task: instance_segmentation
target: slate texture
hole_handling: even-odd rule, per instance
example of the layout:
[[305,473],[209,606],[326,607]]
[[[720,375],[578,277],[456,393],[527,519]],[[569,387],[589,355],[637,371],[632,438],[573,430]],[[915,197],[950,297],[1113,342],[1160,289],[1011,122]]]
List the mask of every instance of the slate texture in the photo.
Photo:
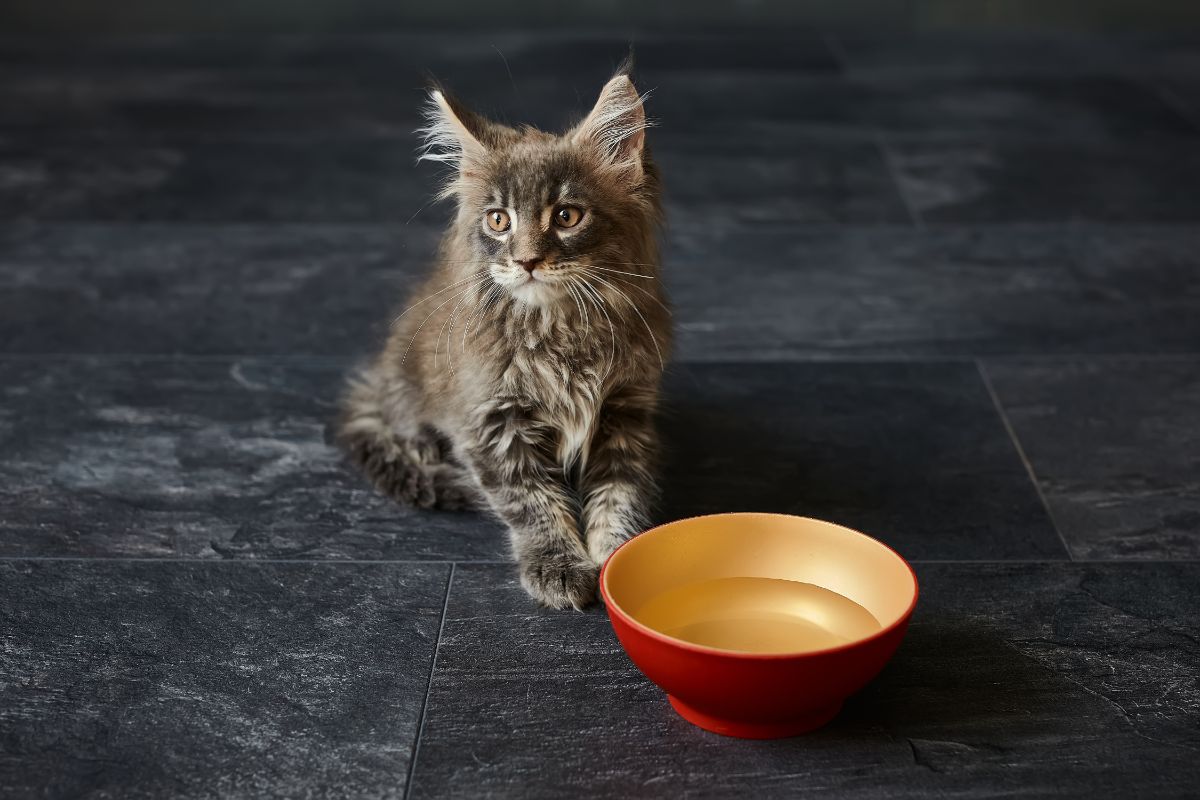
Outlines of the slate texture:
[[[0,37],[0,796],[17,798],[794,797],[1193,797],[1199,777],[1199,451],[1200,39],[1190,34],[1115,36],[673,28],[669,30],[404,31],[356,35]],[[808,514],[858,526],[914,559],[922,593],[908,637],[893,662],[826,729],[789,741],[751,742],[715,737],[683,722],[623,655],[602,612],[541,611],[518,586],[502,526],[482,515],[415,513],[376,496],[328,444],[344,376],[376,346],[428,263],[451,208],[431,203],[439,171],[413,165],[425,70],[498,119],[562,128],[580,116],[633,42],[667,194],[663,279],[673,300],[678,346],[665,383],[662,423],[666,453],[659,519],[740,508]]]

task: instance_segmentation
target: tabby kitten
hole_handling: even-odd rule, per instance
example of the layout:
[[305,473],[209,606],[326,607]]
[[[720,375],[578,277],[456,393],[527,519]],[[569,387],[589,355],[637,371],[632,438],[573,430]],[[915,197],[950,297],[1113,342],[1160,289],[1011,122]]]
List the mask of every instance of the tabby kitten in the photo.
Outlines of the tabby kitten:
[[469,111],[438,88],[430,92],[423,159],[446,163],[453,173],[441,196],[457,201],[457,215],[443,238],[434,270],[417,294],[421,299],[398,317],[384,349],[349,386],[339,433],[340,442],[377,488],[396,499],[422,508],[490,508],[507,526],[523,586],[537,600],[550,608],[583,607],[595,599],[599,566],[618,545],[647,525],[647,509],[654,496],[657,443],[654,421],[661,375],[670,340],[669,314],[660,284],[656,235],[661,219],[659,179],[645,144],[644,102],[624,68],[605,85],[592,112],[574,128],[561,135],[497,124]]

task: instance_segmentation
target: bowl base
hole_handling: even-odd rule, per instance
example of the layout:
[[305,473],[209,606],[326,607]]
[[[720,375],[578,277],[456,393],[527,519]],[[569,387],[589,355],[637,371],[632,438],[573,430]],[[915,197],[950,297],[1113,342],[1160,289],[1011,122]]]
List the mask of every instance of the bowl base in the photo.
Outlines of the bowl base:
[[759,722],[729,719],[712,716],[689,705],[669,694],[668,699],[673,708],[686,720],[708,731],[727,736],[751,739],[769,739],[790,737],[813,731],[829,723],[841,710],[841,703],[815,710],[802,716],[778,722]]

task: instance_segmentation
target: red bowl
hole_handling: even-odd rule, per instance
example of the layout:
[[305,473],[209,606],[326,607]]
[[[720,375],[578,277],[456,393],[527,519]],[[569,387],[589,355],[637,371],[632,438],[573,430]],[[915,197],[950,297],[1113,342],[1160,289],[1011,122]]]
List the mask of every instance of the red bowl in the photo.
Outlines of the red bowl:
[[797,735],[823,726],[836,716],[844,700],[876,676],[901,643],[918,596],[917,580],[910,566],[891,549],[871,537],[828,522],[779,514],[733,513],[679,520],[650,530],[626,542],[608,558],[600,576],[600,590],[617,637],[635,665],[666,692],[673,707],[688,721],[719,734],[749,738],[773,738]]

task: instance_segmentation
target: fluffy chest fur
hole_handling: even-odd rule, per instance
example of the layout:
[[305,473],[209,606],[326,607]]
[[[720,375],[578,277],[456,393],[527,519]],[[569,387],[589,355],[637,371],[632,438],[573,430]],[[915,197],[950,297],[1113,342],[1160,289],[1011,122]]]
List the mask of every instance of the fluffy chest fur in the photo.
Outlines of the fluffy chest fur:
[[579,331],[564,323],[547,325],[543,328],[509,331],[507,341],[511,343],[509,357],[496,377],[497,396],[516,398],[533,411],[539,421],[554,431],[556,459],[561,466],[587,462],[588,449],[606,390],[607,362],[596,342],[581,338]]

